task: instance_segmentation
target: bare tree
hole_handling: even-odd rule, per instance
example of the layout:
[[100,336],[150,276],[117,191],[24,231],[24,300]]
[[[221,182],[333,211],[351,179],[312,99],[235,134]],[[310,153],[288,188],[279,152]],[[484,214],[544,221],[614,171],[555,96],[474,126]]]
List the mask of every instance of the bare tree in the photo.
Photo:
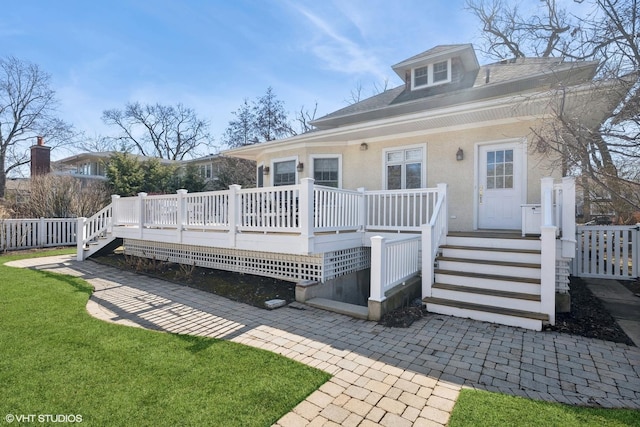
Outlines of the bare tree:
[[105,181],[83,181],[71,176],[63,176],[49,174],[31,177],[30,184],[30,194],[28,200],[25,204],[17,206],[18,216],[34,218],[44,217],[49,218],[87,217],[94,214],[108,203],[110,194]]
[[[345,101],[346,104],[351,105],[359,102],[365,99],[364,88],[361,81],[358,81],[355,87],[350,91],[350,95]],[[385,78],[381,83],[373,82],[371,93],[370,96],[374,96],[384,92],[389,89],[389,79]]]
[[104,111],[102,118],[106,124],[115,126],[121,131],[121,135],[116,138],[126,146],[131,144],[143,155],[175,160],[181,160],[187,156],[194,156],[201,147],[208,148],[212,142],[209,132],[209,123],[199,118],[194,110],[178,103],[175,107],[158,104],[153,105],[149,104],[142,105],[137,102],[127,104],[124,110],[114,109]]
[[304,133],[309,132],[315,129],[315,128],[311,123],[315,118],[317,111],[318,105],[317,101],[316,101],[312,110],[308,110],[303,105],[300,109],[295,115],[295,119],[297,122],[300,130],[299,133]]
[[54,91],[50,88],[50,76],[34,64],[11,57],[0,59],[0,198],[5,197],[6,180],[7,176],[18,171],[20,167],[30,162],[28,147],[34,143],[37,135],[43,136],[48,146],[54,148],[58,146],[71,143],[74,136],[72,126],[55,117],[57,102]]
[[[539,146],[559,152],[563,163],[563,172],[581,174],[586,213],[595,193],[605,194],[610,197],[613,208],[619,213],[640,208],[637,195],[640,191],[640,182],[634,172],[640,168],[640,83],[639,79],[640,51],[640,14],[637,0],[574,0],[573,9],[580,5],[582,14],[574,13],[570,5],[566,8],[560,7],[555,0],[542,0],[535,11],[521,11],[520,3],[500,0],[467,0],[467,7],[480,21],[483,36],[481,48],[488,56],[498,59],[531,56],[547,57],[554,56],[578,60],[599,60],[598,79],[593,83],[594,91],[601,98],[592,100],[593,104],[584,106],[584,113],[564,114],[563,108],[555,108],[555,117],[539,129],[533,129]],[[596,124],[588,121],[590,106],[602,104],[603,98],[616,101]],[[560,87],[558,94],[563,99],[565,89]]]

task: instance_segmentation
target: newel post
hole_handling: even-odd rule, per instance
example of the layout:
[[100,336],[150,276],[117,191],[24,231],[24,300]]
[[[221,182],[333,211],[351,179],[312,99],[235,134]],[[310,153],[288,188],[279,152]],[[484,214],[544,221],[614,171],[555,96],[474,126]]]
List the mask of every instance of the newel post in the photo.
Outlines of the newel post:
[[365,232],[367,228],[367,210],[366,189],[363,187],[361,187],[356,190],[359,192],[359,202],[358,207],[359,211],[358,213],[359,217],[360,231]]
[[241,223],[240,219],[241,209],[240,196],[239,192],[242,186],[235,184],[229,185],[228,208],[228,218],[229,230],[228,228],[229,243],[231,247],[236,247],[236,242],[237,228]]
[[302,178],[300,186],[299,205],[300,231],[304,247],[303,248],[304,252],[310,253],[313,252],[314,224],[314,178]]
[[147,193],[143,192],[138,193],[139,203],[139,215],[138,222],[139,238],[142,239],[143,237],[143,230],[145,222],[146,216],[145,200],[147,196]]
[[[448,233],[448,197],[447,193],[448,183],[438,183],[437,186],[438,192],[438,196],[443,198],[442,216],[443,224],[442,230],[445,240]],[[437,200],[436,203],[437,205]]]
[[576,198],[575,197],[575,179],[572,177],[564,177],[562,180],[562,191],[563,195],[562,200],[562,226],[561,230],[562,234],[562,258],[574,258],[576,249],[576,239],[575,202]]
[[541,208],[543,217],[541,224],[543,226],[554,226],[553,192],[553,178],[549,177],[541,178]]
[[434,280],[434,260],[432,255],[433,251],[432,245],[433,239],[433,226],[430,224],[426,224],[421,227],[422,236],[421,240],[422,248],[422,298],[432,297],[432,287]]
[[182,244],[182,233],[187,223],[186,196],[189,190],[183,189],[177,189],[177,220],[176,229],[178,242]]
[[541,311],[549,315],[549,324],[555,325],[555,305],[556,283],[556,235],[557,227],[543,225],[541,228]]
[[112,207],[111,212],[111,229],[106,230],[109,231],[107,232],[112,231],[112,227],[119,225],[118,219],[118,215],[119,211],[118,208],[120,196],[118,195],[112,195],[111,198],[112,202],[111,203]]
[[386,258],[384,255],[384,246],[385,238],[381,236],[371,237],[371,264],[370,295],[369,300],[378,302],[382,302],[385,299],[383,289],[383,278],[386,272]]
[[86,229],[85,231],[86,217],[78,217],[77,220],[76,236],[77,256],[77,261],[84,261],[84,244],[86,237]]

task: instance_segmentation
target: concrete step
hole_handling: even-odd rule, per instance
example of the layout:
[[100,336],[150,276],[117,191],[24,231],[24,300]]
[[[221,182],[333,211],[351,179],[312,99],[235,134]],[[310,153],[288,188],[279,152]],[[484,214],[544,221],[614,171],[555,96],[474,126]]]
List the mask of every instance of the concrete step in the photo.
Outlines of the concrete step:
[[368,307],[351,304],[333,300],[322,298],[313,298],[306,301],[305,303],[313,307],[350,316],[355,318],[367,320],[368,318]]
[[423,298],[429,312],[460,317],[518,327],[540,331],[542,328],[543,321],[548,321],[548,316],[542,313],[520,310],[504,308],[499,308],[491,306],[432,297]]
[[471,272],[481,274],[495,274],[512,277],[533,278],[540,278],[540,264],[505,261],[483,260],[459,258],[453,258],[440,256],[436,258],[437,266],[441,269],[462,272]]
[[455,258],[476,259],[492,261],[501,261],[506,260],[514,262],[533,263],[541,264],[541,251],[538,249],[513,249],[485,247],[476,247],[453,245],[441,245],[442,256],[447,257]]

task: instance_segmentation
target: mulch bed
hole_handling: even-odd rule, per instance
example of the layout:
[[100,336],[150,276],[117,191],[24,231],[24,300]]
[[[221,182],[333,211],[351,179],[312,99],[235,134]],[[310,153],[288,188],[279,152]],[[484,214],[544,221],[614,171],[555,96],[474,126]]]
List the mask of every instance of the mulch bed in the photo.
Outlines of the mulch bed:
[[[600,300],[594,296],[583,281],[578,278],[571,278],[570,288],[571,304],[571,313],[557,313],[556,318],[556,325],[546,325],[544,330],[553,331],[591,338],[595,338],[634,346],[635,345],[619,326],[615,320],[604,307]],[[388,313],[380,320],[379,324],[389,327],[408,327],[415,321],[428,314],[422,307],[419,300],[408,307],[403,307]],[[622,283],[635,293],[640,293],[640,281]]]
[[265,309],[265,302],[274,299],[282,299],[289,303],[295,301],[295,283],[266,277],[183,265],[173,263],[149,260],[131,257],[125,257],[121,252],[104,256],[92,258],[94,261],[158,278],[219,295],[234,301],[242,302],[256,307]]
[[599,299],[593,295],[586,285],[581,279],[572,277],[570,285],[571,305],[571,312],[567,313],[558,313],[556,316],[556,325],[552,326],[547,326],[544,330],[550,330],[620,343],[634,345],[607,310]]

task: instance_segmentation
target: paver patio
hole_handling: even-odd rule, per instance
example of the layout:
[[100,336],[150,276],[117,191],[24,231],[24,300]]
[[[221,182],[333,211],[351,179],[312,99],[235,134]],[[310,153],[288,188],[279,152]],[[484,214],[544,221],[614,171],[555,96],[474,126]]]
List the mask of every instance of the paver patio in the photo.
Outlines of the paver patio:
[[12,266],[47,270],[82,277],[96,288],[86,308],[92,315],[105,321],[176,333],[199,335],[231,340],[277,353],[331,373],[333,378],[277,422],[280,426],[327,425],[361,426],[374,425],[445,425],[462,386],[563,403],[640,409],[640,348],[620,344],[551,332],[538,332],[440,315],[430,315],[406,329],[389,329],[368,321],[358,320],[295,303],[274,311],[262,310],[209,293],[91,262],[77,262],[67,255],[10,262]]

